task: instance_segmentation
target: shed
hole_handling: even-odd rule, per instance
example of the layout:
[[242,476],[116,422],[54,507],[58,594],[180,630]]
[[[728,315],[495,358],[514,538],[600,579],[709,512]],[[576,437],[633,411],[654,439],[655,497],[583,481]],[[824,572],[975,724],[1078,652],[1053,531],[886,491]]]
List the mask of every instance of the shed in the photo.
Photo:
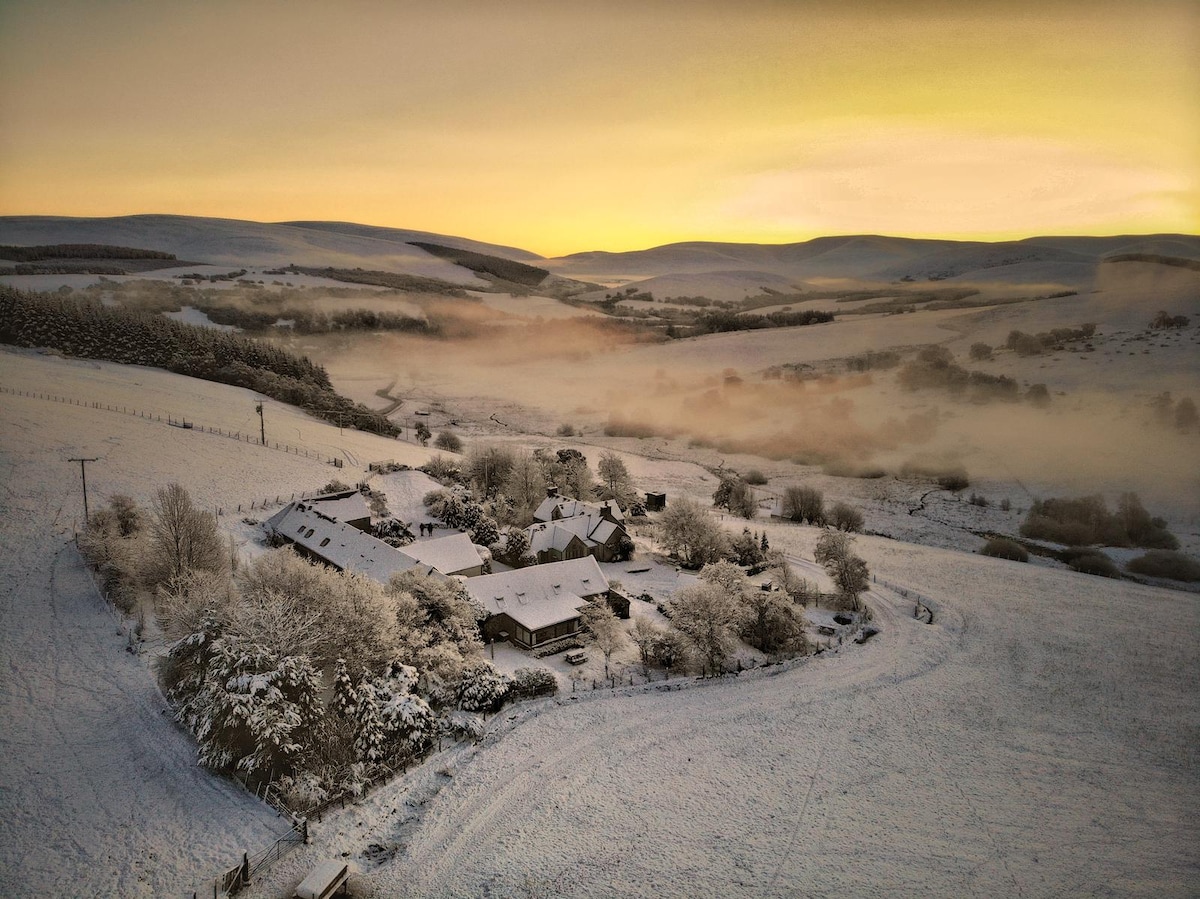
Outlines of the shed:
[[647,492],[645,507],[647,511],[662,511],[666,505],[666,493],[653,493]]
[[327,899],[339,893],[349,895],[348,887],[349,865],[343,862],[330,860],[322,862],[315,867],[298,886],[294,894],[295,899]]

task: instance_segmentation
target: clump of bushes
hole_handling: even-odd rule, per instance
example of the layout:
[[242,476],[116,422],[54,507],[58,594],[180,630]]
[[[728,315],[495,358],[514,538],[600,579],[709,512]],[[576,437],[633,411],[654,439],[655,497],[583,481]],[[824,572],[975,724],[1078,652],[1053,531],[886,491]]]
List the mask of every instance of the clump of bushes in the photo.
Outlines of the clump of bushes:
[[448,430],[444,430],[438,434],[434,442],[435,447],[450,452],[461,453],[463,446],[462,440],[454,433]]
[[1184,582],[1193,582],[1200,581],[1200,562],[1180,552],[1156,549],[1148,551],[1143,555],[1128,562],[1125,568],[1132,573]]
[[1024,547],[1012,540],[1004,538],[990,538],[985,544],[981,551],[983,555],[1020,562],[1028,562],[1029,554]]
[[874,465],[854,463],[843,460],[835,460],[825,464],[822,469],[824,474],[835,477],[866,479],[876,479],[886,477],[888,473],[884,468]]
[[1110,557],[1098,550],[1087,547],[1071,547],[1063,552],[1060,557],[1074,570],[1078,572],[1113,578],[1119,578],[1120,574],[1115,564]]
[[1127,492],[1121,495],[1116,513],[1110,512],[1102,496],[1096,495],[1074,498],[1052,498],[1034,502],[1020,530],[1022,536],[1075,546],[1097,545],[1126,546],[1172,550],[1177,549],[1178,541],[1167,529],[1164,519],[1149,516],[1136,493]]
[[754,485],[764,485],[768,483],[768,479],[762,471],[757,469],[751,469],[745,474],[743,478],[747,484]]

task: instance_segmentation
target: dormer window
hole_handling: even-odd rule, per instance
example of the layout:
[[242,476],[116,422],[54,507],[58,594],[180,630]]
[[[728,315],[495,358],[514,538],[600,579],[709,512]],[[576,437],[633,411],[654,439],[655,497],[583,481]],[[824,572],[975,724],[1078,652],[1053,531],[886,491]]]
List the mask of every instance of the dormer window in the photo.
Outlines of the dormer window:
[[330,543],[330,539],[331,538],[327,537],[321,541],[320,546],[323,547],[329,544]]

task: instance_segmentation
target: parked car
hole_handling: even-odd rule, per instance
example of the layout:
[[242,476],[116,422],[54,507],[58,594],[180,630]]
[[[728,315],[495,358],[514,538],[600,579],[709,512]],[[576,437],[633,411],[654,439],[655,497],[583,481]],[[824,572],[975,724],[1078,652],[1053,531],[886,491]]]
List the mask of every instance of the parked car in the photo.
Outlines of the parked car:
[[563,657],[569,664],[576,665],[583,665],[587,660],[587,653],[582,649],[576,649],[567,652]]

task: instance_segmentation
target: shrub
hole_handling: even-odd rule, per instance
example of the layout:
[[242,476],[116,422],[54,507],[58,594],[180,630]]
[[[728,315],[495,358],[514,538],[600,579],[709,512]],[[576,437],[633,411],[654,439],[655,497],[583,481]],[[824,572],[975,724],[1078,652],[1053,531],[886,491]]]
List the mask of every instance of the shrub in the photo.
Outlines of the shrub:
[[747,484],[756,485],[764,485],[768,483],[768,479],[759,469],[752,469],[744,475],[744,480]]
[[785,492],[782,505],[782,517],[797,521],[806,522],[819,526],[824,524],[826,519],[823,496],[819,489],[808,487],[789,487]]
[[992,358],[992,349],[991,345],[982,342],[978,342],[971,345],[969,353],[971,359],[977,361],[987,360]]
[[1044,408],[1050,405],[1051,399],[1047,386],[1042,383],[1030,385],[1026,393],[1026,399],[1039,408]]
[[576,429],[572,424],[566,423],[562,423],[556,430],[556,434],[561,437],[569,437],[576,436]]
[[983,555],[1027,563],[1029,555],[1026,549],[1014,541],[1003,538],[992,538],[987,541],[981,551]]
[[839,531],[861,531],[864,523],[864,517],[861,511],[845,503],[839,502],[832,507],[829,516],[829,523]]
[[439,433],[434,441],[434,446],[438,448],[450,452],[461,453],[463,446],[462,440],[455,434],[447,429]]
[[969,498],[968,502],[973,505],[985,508],[989,506],[990,504],[987,498],[974,492],[973,491]]
[[553,673],[546,669],[540,668],[520,668],[514,671],[511,689],[512,696],[517,699],[526,699],[555,694],[558,690],[558,683]]
[[1168,550],[1154,549],[1137,558],[1131,560],[1126,566],[1127,570],[1133,573],[1185,582],[1200,581],[1200,562],[1182,553]]
[[959,467],[948,470],[940,474],[937,478],[937,484],[947,490],[957,492],[962,490],[969,486],[969,478],[965,468]]
[[1085,547],[1072,547],[1062,552],[1061,557],[1073,570],[1084,573],[1113,578],[1119,578],[1120,574],[1112,559],[1101,551]]

